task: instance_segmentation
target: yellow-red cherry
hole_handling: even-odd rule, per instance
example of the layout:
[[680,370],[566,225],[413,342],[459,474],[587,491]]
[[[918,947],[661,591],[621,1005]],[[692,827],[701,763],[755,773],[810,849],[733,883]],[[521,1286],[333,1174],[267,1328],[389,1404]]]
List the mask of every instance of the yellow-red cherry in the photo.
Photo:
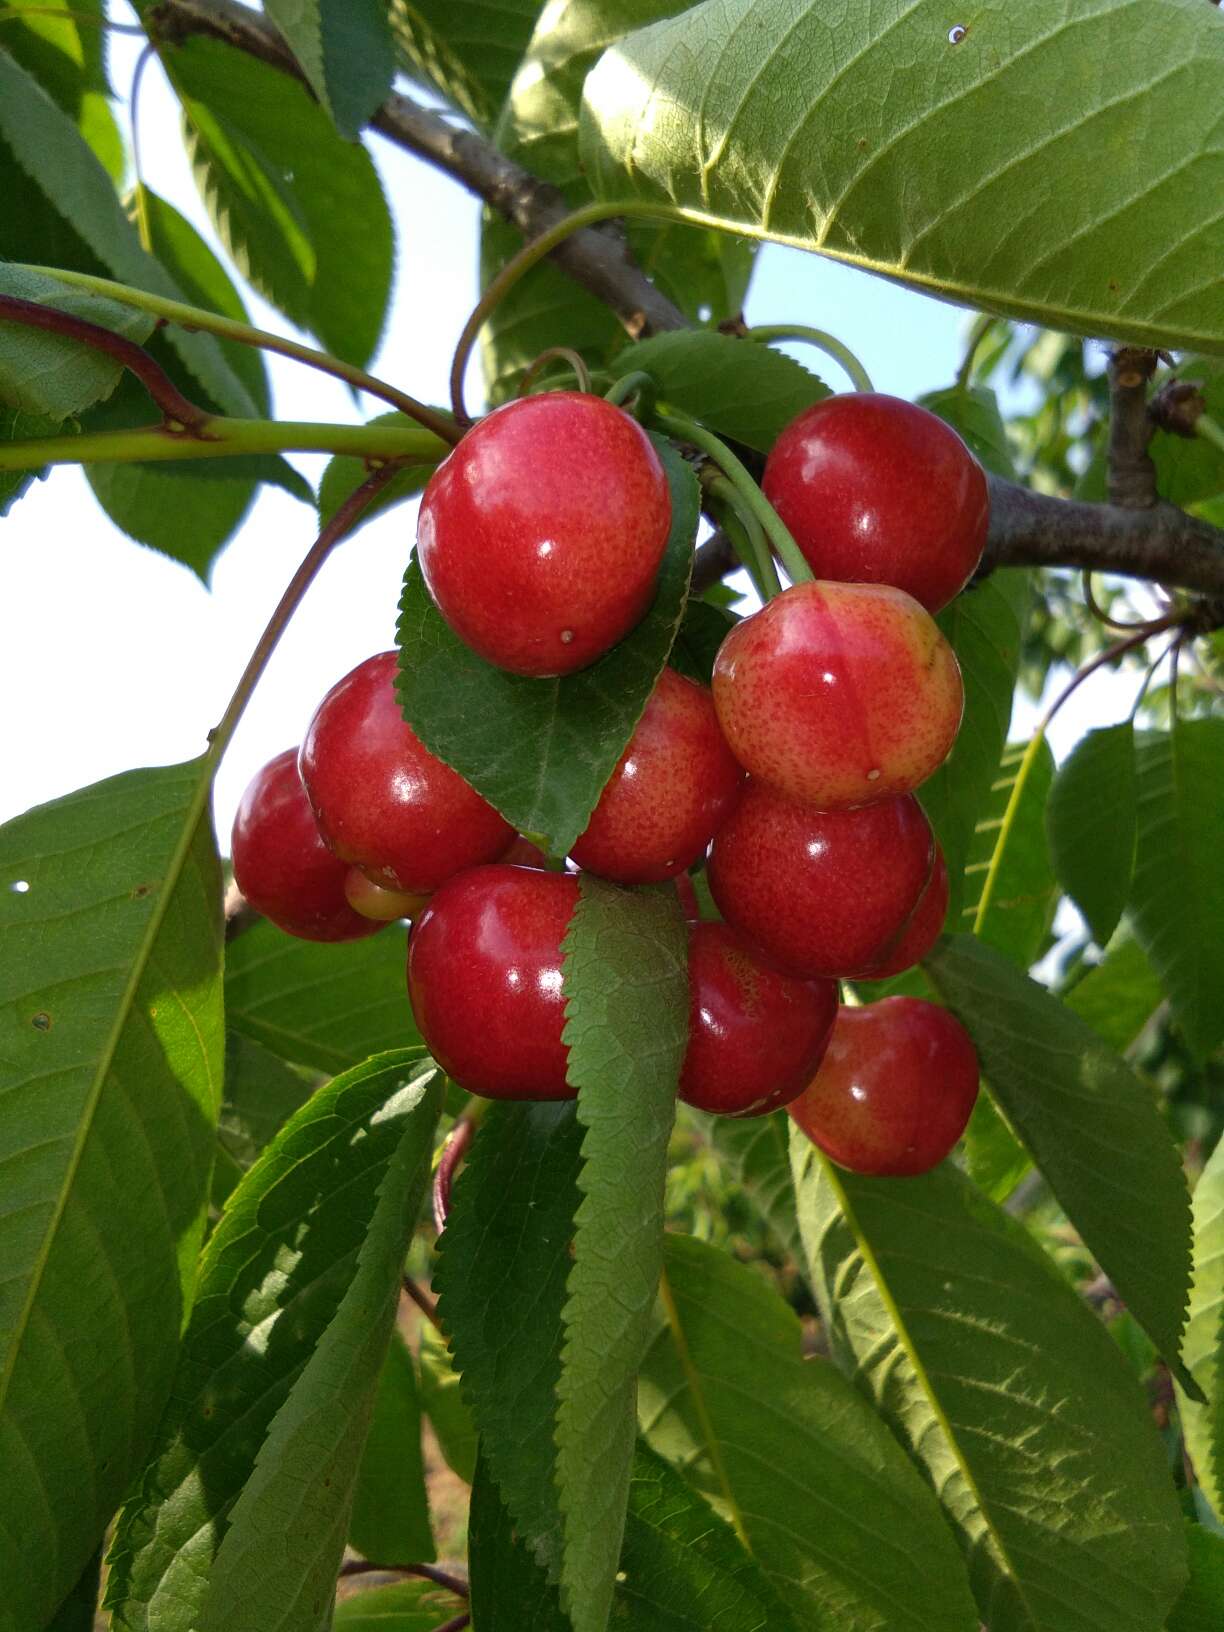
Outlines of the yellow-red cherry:
[[627,634],[642,617],[651,602],[671,523],[670,494],[663,466],[648,436],[626,412],[595,395],[557,391],[508,403],[474,426],[432,476],[421,503],[416,548],[427,587],[443,618],[466,644],[492,664],[523,675],[556,676],[585,667]]
[[862,1175],[902,1177],[926,1173],[949,1155],[966,1128],[979,1090],[979,1066],[972,1042],[956,1018],[937,1005],[910,997],[894,997],[857,1008],[840,1009],[825,1056],[809,1087],[788,1106],[789,1114],[810,1139],[837,1164]]
[[231,851],[235,881],[249,905],[289,934],[316,941],[344,941],[375,933],[382,925],[356,913],[345,897],[346,865],[330,851],[321,837],[297,769],[297,749],[287,749],[259,770],[244,792],[233,825]]
[[396,654],[388,651],[365,660],[328,691],[310,723],[300,751],[299,768],[320,830],[332,851],[386,889],[427,894],[460,869],[497,859],[515,839],[514,830],[461,776],[429,753],[403,718],[395,692]]
[[761,1116],[787,1103],[806,1088],[823,1055],[837,1011],[837,986],[833,981],[794,979],[766,965],[728,925],[710,922],[694,924],[689,931],[688,966],[690,994],[689,1037],[680,1080],[680,1098],[692,1106],[710,1112],[739,1117]]
[[585,831],[571,849],[571,858],[581,869],[624,884],[659,882],[682,873],[703,854],[735,799],[745,773],[723,738],[709,689],[665,667],[625,751],[599,799]]
[[409,994],[417,1026],[432,1056],[453,1080],[469,1092],[491,1098],[525,1100],[565,1099],[576,1095],[566,1079],[568,1050],[561,1040],[566,1010],[562,984],[562,941],[580,896],[577,875],[510,865],[487,865],[464,871],[438,889],[414,923],[409,940],[407,974]]
[[888,586],[817,582],[796,584],[731,630],[717,655],[712,690],[720,724],[731,749],[750,774],[790,796],[825,809],[846,807],[913,790],[935,771],[952,748],[963,711],[963,682],[954,652],[928,613],[906,593]]
[[739,802],[713,841],[707,875],[713,899],[724,917],[770,964],[797,977],[837,978],[858,973],[884,957],[908,925],[934,867],[934,838],[922,808],[912,794],[847,810],[822,811],[779,794],[749,778]]
[[858,393],[827,398],[801,413],[780,435],[766,462],[763,490],[791,532],[818,579],[889,584],[903,589],[934,614],[961,591],[978,565],[986,542],[989,517],[988,485],[981,466],[954,429],[923,407],[884,394]]

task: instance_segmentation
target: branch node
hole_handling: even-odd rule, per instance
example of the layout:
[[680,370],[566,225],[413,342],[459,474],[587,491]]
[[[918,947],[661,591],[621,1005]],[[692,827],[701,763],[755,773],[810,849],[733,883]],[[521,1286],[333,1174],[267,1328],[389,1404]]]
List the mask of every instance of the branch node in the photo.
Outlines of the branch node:
[[1200,386],[1195,382],[1170,380],[1155,394],[1148,411],[1154,427],[1174,435],[1194,439],[1197,422],[1206,410],[1206,402]]
[[1111,404],[1108,458],[1108,491],[1112,503],[1130,509],[1147,509],[1158,503],[1155,467],[1147,452],[1153,429],[1147,410],[1147,388],[1157,366],[1158,355],[1155,351],[1133,347],[1121,347],[1112,354],[1109,369]]

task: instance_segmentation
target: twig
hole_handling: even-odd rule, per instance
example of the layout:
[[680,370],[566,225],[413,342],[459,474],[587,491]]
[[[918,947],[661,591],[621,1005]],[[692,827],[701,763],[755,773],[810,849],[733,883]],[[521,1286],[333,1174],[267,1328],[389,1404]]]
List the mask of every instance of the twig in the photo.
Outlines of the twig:
[[445,1332],[438,1315],[436,1304],[411,1277],[405,1274],[400,1282],[404,1293],[430,1322],[440,1334]]
[[1147,389],[1157,364],[1157,352],[1124,346],[1112,354],[1109,367],[1110,409],[1108,454],[1108,489],[1111,502],[1128,509],[1149,509],[1158,502],[1155,467],[1147,451],[1153,429],[1147,406]]
[[430,1564],[421,1563],[403,1564],[389,1564],[354,1558],[342,1564],[339,1574],[341,1578],[370,1573],[393,1573],[409,1575],[430,1581],[449,1590],[459,1597],[467,1599],[469,1595],[469,1585],[466,1578]]

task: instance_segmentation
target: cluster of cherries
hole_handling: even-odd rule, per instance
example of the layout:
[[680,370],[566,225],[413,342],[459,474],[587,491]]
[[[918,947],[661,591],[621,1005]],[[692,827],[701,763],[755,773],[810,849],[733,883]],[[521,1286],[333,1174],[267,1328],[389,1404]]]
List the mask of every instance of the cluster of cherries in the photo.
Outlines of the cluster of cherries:
[[[963,701],[958,662],[931,616],[962,589],[979,561],[988,524],[986,479],[959,437],[926,410],[883,395],[832,397],[802,413],[781,435],[765,466],[764,489],[817,576],[783,591],[727,634],[709,688],[666,668],[564,871],[556,869],[453,770],[431,756],[402,717],[394,689],[395,653],[366,659],[322,699],[298,752],[281,753],[251,782],[236,817],[232,851],[236,882],[251,905],[290,933],[327,941],[358,937],[409,917],[408,988],[418,1027],[434,1058],[463,1089],[499,1099],[568,1098],[562,943],[579,898],[579,870],[628,886],[674,882],[689,923],[690,1026],[679,1091],[689,1105],[741,1117],[783,1106],[832,1159],[863,1173],[911,1175],[942,1161],[963,1131],[978,1091],[978,1064],[964,1029],[939,1006],[905,997],[838,1009],[838,979],[886,979],[917,963],[941,932],[948,902],[947,868],[914,789],[943,762],[958,731]],[[514,402],[477,423],[434,474],[422,500],[417,549],[428,590],[449,626],[485,660],[518,674],[555,677],[587,666],[631,630],[650,604],[672,519],[667,478],[652,443],[629,413],[591,394],[559,391]],[[689,871],[703,864],[722,922],[700,922]]]

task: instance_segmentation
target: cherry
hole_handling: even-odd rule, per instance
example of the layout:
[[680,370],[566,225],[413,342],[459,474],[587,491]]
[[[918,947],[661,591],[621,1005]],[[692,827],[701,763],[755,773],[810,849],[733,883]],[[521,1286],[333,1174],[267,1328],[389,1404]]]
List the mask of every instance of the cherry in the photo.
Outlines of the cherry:
[[750,778],[736,807],[714,839],[707,871],[712,895],[724,917],[769,963],[794,976],[834,978],[859,972],[885,956],[909,923],[934,866],[934,839],[924,813],[912,795],[847,810],[821,811],[781,795]]
[[629,415],[599,397],[575,392],[552,392],[504,405],[471,429],[429,480],[420,508],[416,549],[428,589],[441,614],[460,638],[489,662],[521,675],[563,675],[584,667],[623,637],[642,617],[651,601],[670,526],[671,504],[665,471],[647,435]]
[[316,941],[342,941],[370,935],[383,926],[355,913],[345,897],[346,866],[324,845],[297,770],[297,750],[288,748],[259,770],[244,792],[233,825],[231,851],[235,880],[245,899],[257,911],[289,934]]
[[678,875],[702,855],[738,792],[744,773],[722,736],[709,689],[665,667],[625,751],[599,799],[586,830],[572,848],[571,858],[580,868],[624,884],[656,883]]
[[888,952],[873,964],[858,973],[858,978],[880,980],[893,977],[921,962],[942,932],[947,914],[950,896],[949,878],[945,859],[941,848],[936,840],[934,865],[930,879],[907,924]]
[[867,1006],[840,1009],[823,1062],[808,1088],[789,1105],[789,1113],[808,1137],[836,1163],[857,1173],[879,1176],[913,1176],[932,1169],[952,1151],[968,1123],[979,1089],[979,1068],[974,1048],[965,1030],[951,1014],[931,1003],[908,997],[891,997]]
[[959,726],[963,704],[962,680],[955,655],[931,618],[908,594],[888,586],[809,582],[788,589],[730,631],[717,654],[712,689],[720,723],[732,751],[750,773],[790,796],[827,809],[850,806],[911,790],[925,780],[947,757]]
[[336,855],[359,868],[382,887],[417,894],[428,893],[460,869],[498,858],[514,840],[514,830],[453,770],[431,756],[402,717],[394,690],[397,654],[389,651],[367,659],[333,687],[316,710],[300,750],[299,767],[321,833]]
[[705,1111],[741,1117],[762,1115],[785,1104],[805,1089],[822,1057],[838,1006],[837,986],[833,981],[793,979],[764,965],[726,924],[703,923],[690,927],[688,961],[690,992],[689,1038],[680,1080],[680,1098]]
[[953,599],[975,571],[985,546],[989,516],[988,488],[983,469],[958,435],[942,420],[923,408],[888,395],[860,393],[829,398],[804,411],[782,432],[768,458],[762,488],[794,536],[818,579],[889,584],[903,589],[933,614]]
[[412,919],[418,915],[429,897],[425,894],[394,890],[375,883],[357,867],[350,867],[345,878],[345,895],[353,910],[371,920],[384,923],[405,918]]
[[562,987],[562,941],[580,895],[577,875],[504,865],[471,868],[450,880],[435,893],[411,930],[408,955],[408,987],[416,1023],[430,1052],[445,1072],[467,1091],[493,1098],[524,1100],[563,1099],[576,1095],[566,1079],[568,1051],[561,1041],[566,1008]]

